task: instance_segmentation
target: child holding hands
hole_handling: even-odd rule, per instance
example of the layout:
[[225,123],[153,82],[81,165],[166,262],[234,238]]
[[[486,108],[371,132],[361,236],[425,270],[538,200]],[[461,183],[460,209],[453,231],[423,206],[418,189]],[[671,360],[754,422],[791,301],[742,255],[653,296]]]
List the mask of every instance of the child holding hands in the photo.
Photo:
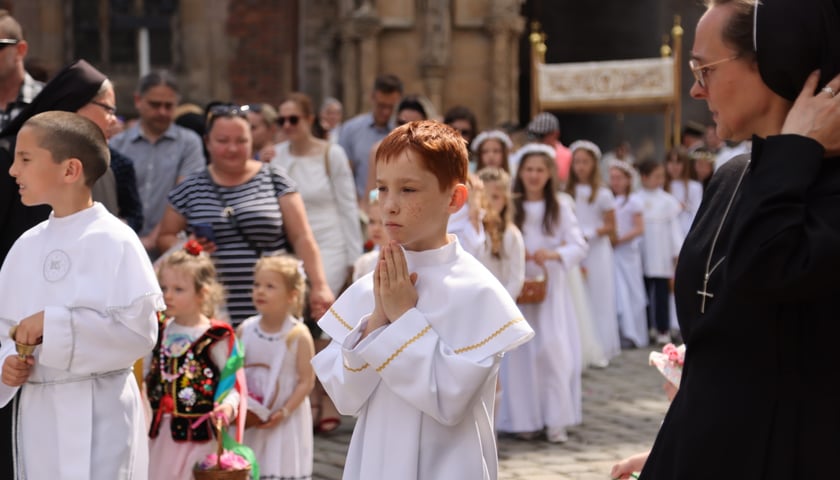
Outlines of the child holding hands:
[[313,439],[312,416],[308,397],[315,383],[315,376],[310,362],[314,354],[313,340],[307,327],[299,320],[305,289],[305,278],[301,263],[297,258],[287,255],[260,258],[255,266],[253,300],[259,315],[246,319],[237,329],[246,353],[245,370],[249,395],[249,423],[256,422],[255,426],[246,430],[244,443],[253,449],[260,467],[261,478],[276,479],[311,479],[313,466]]
[[376,180],[383,220],[391,242],[380,249],[381,255],[375,271],[353,284],[318,323],[332,338],[332,344],[313,358],[316,373],[341,412],[358,416],[346,460],[344,478],[455,479],[496,479],[499,471],[492,417],[496,381],[501,355],[534,336],[506,289],[446,231],[448,217],[462,208],[467,200],[467,147],[456,131],[437,122],[421,121],[400,126],[385,138],[376,153]]
[[[47,204],[53,208],[50,218],[25,233],[13,246],[0,271],[0,317],[8,328],[0,330],[0,357],[3,363],[0,404],[6,405],[20,390],[14,440],[19,460],[16,466],[19,478],[46,479],[122,480],[148,478],[148,450],[139,391],[130,367],[153,348],[157,331],[154,313],[164,305],[149,259],[134,232],[91,198],[91,186],[109,167],[109,150],[102,130],[91,121],[72,113],[53,111],[34,116],[25,123],[18,134],[14,162],[9,172],[18,182],[22,203],[28,206]],[[35,350],[15,355],[16,341]]]

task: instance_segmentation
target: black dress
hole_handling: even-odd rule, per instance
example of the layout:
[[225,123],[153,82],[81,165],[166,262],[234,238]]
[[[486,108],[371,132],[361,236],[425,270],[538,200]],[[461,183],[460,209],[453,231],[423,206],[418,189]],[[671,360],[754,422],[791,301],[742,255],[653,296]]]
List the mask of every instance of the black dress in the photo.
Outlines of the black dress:
[[726,478],[739,479],[813,479],[838,477],[837,458],[840,453],[840,383],[837,379],[837,347],[840,336],[840,159],[823,159],[823,149],[817,142],[800,136],[787,135],[753,140],[752,158],[718,239],[709,266],[725,258],[709,277],[705,314],[701,312],[701,294],[711,244],[749,156],[742,156],[727,163],[714,176],[680,254],[675,283],[677,314],[687,347],[681,387],[666,416],[641,477],[645,480]]

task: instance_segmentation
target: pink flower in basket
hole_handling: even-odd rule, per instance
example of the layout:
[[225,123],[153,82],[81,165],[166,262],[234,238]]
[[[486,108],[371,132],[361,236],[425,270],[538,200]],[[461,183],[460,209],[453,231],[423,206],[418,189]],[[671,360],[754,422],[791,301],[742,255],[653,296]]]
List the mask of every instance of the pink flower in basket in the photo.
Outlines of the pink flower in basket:
[[215,453],[209,454],[200,462],[196,465],[198,470],[211,470],[216,469],[218,463],[222,470],[242,470],[250,468],[250,464],[244,458],[239,455],[225,449],[217,463],[217,454]]
[[668,361],[677,366],[683,366],[684,362],[684,353],[685,349],[680,350],[673,343],[668,343],[662,348],[662,353],[667,356]]

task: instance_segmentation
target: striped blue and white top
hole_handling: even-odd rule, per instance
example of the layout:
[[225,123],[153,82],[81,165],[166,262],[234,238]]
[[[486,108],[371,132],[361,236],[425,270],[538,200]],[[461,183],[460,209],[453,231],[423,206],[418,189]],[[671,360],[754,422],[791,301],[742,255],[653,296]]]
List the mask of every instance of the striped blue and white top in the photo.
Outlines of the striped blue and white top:
[[[287,249],[286,236],[283,229],[283,219],[279,208],[278,197],[297,191],[295,184],[281,169],[265,164],[255,176],[243,184],[231,187],[216,185],[206,170],[189,176],[169,193],[169,201],[173,208],[187,220],[188,225],[212,224],[217,250],[212,254],[219,278],[226,291],[226,304],[231,321],[235,325],[257,313],[252,303],[251,294],[254,266],[261,253]],[[235,228],[234,220],[240,229]]]

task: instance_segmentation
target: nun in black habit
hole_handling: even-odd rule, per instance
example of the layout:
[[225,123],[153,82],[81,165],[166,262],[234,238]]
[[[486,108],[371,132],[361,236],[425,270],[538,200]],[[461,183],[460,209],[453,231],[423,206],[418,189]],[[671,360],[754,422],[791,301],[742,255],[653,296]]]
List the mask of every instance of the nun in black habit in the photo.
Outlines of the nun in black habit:
[[691,96],[707,101],[720,137],[730,140],[753,139],[753,153],[732,159],[714,175],[680,254],[675,279],[677,314],[687,348],[680,389],[671,405],[640,477],[645,480],[730,479],[819,479],[840,477],[840,386],[836,348],[840,339],[840,94],[840,0],[713,0],[697,26],[691,65],[695,78]]

